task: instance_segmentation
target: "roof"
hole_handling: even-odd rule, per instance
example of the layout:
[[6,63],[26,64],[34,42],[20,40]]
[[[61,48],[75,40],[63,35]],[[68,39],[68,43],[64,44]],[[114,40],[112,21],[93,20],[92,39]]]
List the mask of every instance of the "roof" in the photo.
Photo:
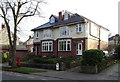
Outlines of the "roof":
[[110,37],[109,40],[109,41],[114,40],[115,37],[119,37],[119,34],[117,34],[115,35]]
[[48,22],[33,29],[30,31],[34,31],[42,29],[56,27],[65,25],[69,25],[74,24],[80,22],[85,22],[84,18],[76,13],[77,14],[73,14],[68,20],[58,20],[54,23],[52,23]]
[[[25,46],[23,45],[18,45],[17,47],[16,45],[16,50],[27,50]],[[9,46],[7,45],[2,45],[1,47],[0,45],[0,49],[5,50],[3,49],[8,49],[9,51]]]
[[110,30],[106,28],[100,25],[99,25],[91,20],[83,16],[80,16],[86,19],[87,20],[88,20],[97,25],[104,29],[108,30],[108,31]]

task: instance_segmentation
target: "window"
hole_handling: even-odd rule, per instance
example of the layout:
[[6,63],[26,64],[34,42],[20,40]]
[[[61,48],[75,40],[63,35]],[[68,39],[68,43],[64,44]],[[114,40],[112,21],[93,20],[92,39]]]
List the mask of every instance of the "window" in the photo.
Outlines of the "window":
[[50,30],[44,30],[43,32],[43,36],[44,38],[48,38],[52,37],[52,31]]
[[38,32],[35,32],[36,37],[37,39],[39,35]]
[[61,51],[71,51],[71,40],[69,39],[62,39],[64,40],[59,40],[58,43],[58,50]]
[[77,24],[76,27],[76,32],[82,32],[82,24]]
[[60,36],[68,36],[69,34],[69,27],[64,27],[60,28]]
[[53,42],[51,41],[43,41],[42,44],[42,51],[45,52],[51,52],[53,49],[52,50],[53,46]]
[[69,15],[66,11],[64,14],[64,20],[67,20],[69,16]]
[[55,18],[52,16],[50,19],[50,23],[54,23],[55,22]]

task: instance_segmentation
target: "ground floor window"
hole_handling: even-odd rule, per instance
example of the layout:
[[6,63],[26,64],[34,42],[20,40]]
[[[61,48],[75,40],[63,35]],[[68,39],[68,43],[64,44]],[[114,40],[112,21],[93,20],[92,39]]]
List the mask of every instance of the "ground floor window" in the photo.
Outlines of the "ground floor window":
[[64,40],[59,40],[58,43],[58,51],[71,51],[71,40],[69,39],[62,39]]
[[51,52],[53,49],[52,50],[53,46],[53,41],[42,41],[42,52]]

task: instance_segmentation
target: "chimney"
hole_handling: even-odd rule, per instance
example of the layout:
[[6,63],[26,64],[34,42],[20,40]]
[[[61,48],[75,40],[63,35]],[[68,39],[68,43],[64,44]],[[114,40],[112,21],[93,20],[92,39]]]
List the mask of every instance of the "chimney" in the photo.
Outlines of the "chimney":
[[59,18],[58,16],[59,20],[62,20],[62,16],[63,18],[62,13],[60,10],[59,14]]
[[5,26],[3,23],[1,26],[2,29],[6,27]]

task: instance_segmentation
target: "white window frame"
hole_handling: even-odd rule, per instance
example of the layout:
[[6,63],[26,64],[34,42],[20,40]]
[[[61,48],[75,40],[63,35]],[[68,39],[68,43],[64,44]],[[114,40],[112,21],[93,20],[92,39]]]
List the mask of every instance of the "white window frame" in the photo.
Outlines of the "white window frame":
[[67,27],[61,27],[60,30],[60,36],[69,36],[70,35],[69,28],[70,27],[65,26]]
[[50,23],[55,23],[55,18],[52,16],[50,19]]
[[[63,40],[58,40],[58,51],[71,51],[71,39],[61,39]],[[69,48],[68,50],[68,46],[69,44]],[[60,48],[60,46],[61,46],[61,47]]]
[[53,50],[53,41],[42,41],[42,52],[52,52]]
[[35,33],[37,39],[39,37],[39,33],[37,31]]
[[43,33],[43,38],[51,38],[52,36],[52,30],[44,30]]
[[68,20],[69,15],[66,11],[64,14],[64,20]]
[[[76,32],[78,33],[83,31],[83,29],[82,24],[77,24],[76,27]],[[81,29],[81,30],[80,31],[80,29]]]

